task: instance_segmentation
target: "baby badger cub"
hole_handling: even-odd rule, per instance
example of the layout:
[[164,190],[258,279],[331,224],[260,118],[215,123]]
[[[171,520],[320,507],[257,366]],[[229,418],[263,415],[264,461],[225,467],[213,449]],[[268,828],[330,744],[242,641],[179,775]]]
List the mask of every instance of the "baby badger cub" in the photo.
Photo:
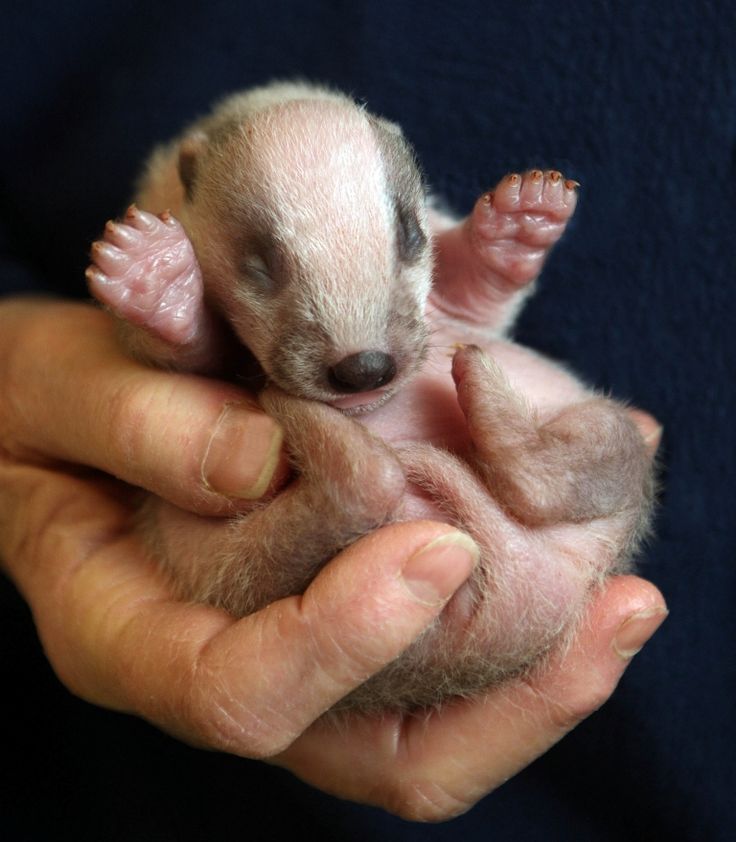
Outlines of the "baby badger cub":
[[411,148],[396,125],[379,118],[340,93],[304,84],[274,84],[229,97],[172,143],[155,151],[142,178],[136,202],[121,222],[108,223],[87,274],[93,294],[124,322],[123,335],[132,353],[157,365],[210,374],[233,372],[233,347],[248,346],[268,380],[259,402],[281,424],[297,476],[285,490],[250,513],[188,533],[170,504],[152,499],[147,524],[152,544],[183,598],[210,602],[237,615],[247,615],[280,598],[303,592],[324,564],[358,537],[392,521],[427,518],[449,521],[470,534],[482,550],[478,568],[429,629],[403,655],[340,703],[364,711],[432,705],[454,694],[471,694],[521,672],[568,637],[592,592],[608,575],[624,571],[649,523],[652,500],[652,463],[642,437],[623,406],[590,391],[565,369],[509,340],[507,333],[551,249],[574,211],[577,185],[554,171],[507,175],[459,224],[431,210]]

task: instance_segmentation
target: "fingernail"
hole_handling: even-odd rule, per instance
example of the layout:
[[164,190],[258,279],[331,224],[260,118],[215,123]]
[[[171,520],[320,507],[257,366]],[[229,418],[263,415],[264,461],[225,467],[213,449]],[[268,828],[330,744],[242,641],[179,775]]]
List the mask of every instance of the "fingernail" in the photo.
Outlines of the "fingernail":
[[636,613],[631,616],[621,624],[613,640],[613,649],[623,660],[628,660],[637,654],[654,633],[668,615],[668,611],[661,607],[646,610]]
[[404,583],[417,601],[425,604],[434,605],[444,602],[452,596],[461,584],[467,580],[479,558],[479,548],[470,536],[455,530],[432,541],[416,552],[408,559],[401,572]]
[[278,465],[283,433],[281,427],[265,413],[244,404],[230,403],[224,406],[216,424],[202,463],[202,476],[204,484],[210,489],[225,496],[243,499],[257,499],[266,491]]

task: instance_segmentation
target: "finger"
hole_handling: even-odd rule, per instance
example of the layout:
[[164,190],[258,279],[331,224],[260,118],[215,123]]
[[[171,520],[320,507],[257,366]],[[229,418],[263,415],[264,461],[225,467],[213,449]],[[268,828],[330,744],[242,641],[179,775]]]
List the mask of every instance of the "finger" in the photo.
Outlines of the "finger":
[[29,468],[14,468],[2,475],[15,490],[11,499],[6,490],[0,510],[9,514],[6,525],[15,523],[22,509],[29,513],[22,527],[0,530],[0,552],[34,612],[44,646],[61,679],[77,694],[98,704],[138,714],[187,741],[252,757],[265,757],[284,750],[306,727],[347,693],[400,654],[439,613],[447,600],[470,574],[479,552],[470,538],[446,525],[427,522],[391,526],[357,542],[326,567],[302,597],[290,597],[238,622],[215,608],[177,603],[154,565],[144,561],[137,537],[124,530],[127,513],[101,490],[91,492],[89,484]]
[[633,576],[612,579],[590,608],[571,647],[560,653],[529,679],[510,683],[473,701],[458,700],[422,717],[389,717],[353,723],[350,742],[327,723],[318,723],[277,760],[309,782],[320,781],[320,787],[341,797],[365,800],[365,792],[371,792],[371,802],[411,820],[441,820],[460,814],[542,754],[609,697],[634,653],[645,643],[667,614],[662,596],[654,586]]
[[179,506],[203,514],[221,514],[244,508],[283,480],[287,466],[281,454],[281,429],[245,393],[229,384],[150,369],[126,357],[116,343],[112,321],[103,312],[84,305],[21,302],[0,308],[0,391],[13,397],[0,411],[0,438],[5,448],[21,458],[58,459],[97,467],[136,486],[143,486]]

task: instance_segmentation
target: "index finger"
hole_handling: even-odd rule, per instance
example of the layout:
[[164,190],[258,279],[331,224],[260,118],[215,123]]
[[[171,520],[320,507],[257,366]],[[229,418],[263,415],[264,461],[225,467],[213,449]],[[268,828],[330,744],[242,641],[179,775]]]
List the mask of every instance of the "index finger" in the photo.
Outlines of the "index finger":
[[0,445],[20,459],[61,460],[98,468],[136,486],[146,488],[181,507],[202,514],[226,514],[246,507],[285,477],[286,463],[281,454],[281,431],[277,423],[259,409],[254,399],[235,386],[214,380],[151,369],[128,358],[117,345],[113,322],[105,313],[88,305],[39,301],[6,302],[0,308],[0,392],[7,398],[0,410]]

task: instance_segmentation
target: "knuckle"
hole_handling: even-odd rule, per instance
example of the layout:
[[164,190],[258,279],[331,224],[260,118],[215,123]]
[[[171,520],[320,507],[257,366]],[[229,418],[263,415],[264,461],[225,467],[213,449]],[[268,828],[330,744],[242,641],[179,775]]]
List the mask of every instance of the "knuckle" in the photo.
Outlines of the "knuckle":
[[309,611],[302,611],[300,618],[304,627],[299,634],[301,639],[308,642],[308,661],[311,665],[313,687],[320,687],[325,692],[343,694],[363,683],[385,664],[372,642],[366,640],[364,620],[358,606],[341,605],[339,617],[334,615],[332,605],[324,606],[321,602],[312,601]]
[[463,814],[472,806],[472,802],[451,794],[444,786],[437,782],[423,780],[419,781],[396,781],[384,795],[382,802],[388,811],[407,821],[431,823],[445,821]]
[[0,402],[0,452],[9,457],[22,453],[23,449],[19,441],[27,413],[31,411],[25,404],[21,397],[27,394],[26,386],[28,381],[27,365],[28,355],[27,343],[28,339],[27,334],[21,332],[17,342],[10,343],[0,356],[0,380],[3,398]]
[[185,730],[200,743],[209,747],[254,759],[267,759],[284,751],[298,736],[278,712],[267,708],[259,714],[257,696],[251,699],[235,699],[218,677],[218,672],[210,668],[205,657],[198,662],[193,672],[185,700],[183,716]]
[[114,385],[109,392],[102,398],[106,404],[102,417],[107,417],[110,434],[110,443],[116,456],[127,465],[136,464],[136,460],[146,451],[150,434],[148,419],[153,408],[154,396],[147,390],[138,376],[133,374]]
[[121,382],[116,383],[111,389],[104,399],[107,404],[106,412],[111,428],[115,433],[118,440],[130,430],[138,426],[136,422],[140,422],[142,417],[141,398],[141,393],[138,383],[133,379],[126,379]]
[[[33,472],[24,476],[13,489],[6,485],[6,508],[0,515],[0,546],[7,563],[13,568],[22,566],[25,580],[32,583],[39,574],[45,573],[50,559],[57,560],[60,553],[59,531],[57,527],[64,519],[69,511],[75,512],[79,504],[74,496],[61,496],[50,486],[43,474]],[[54,569],[55,579],[60,578]]]
[[557,700],[549,705],[549,717],[553,726],[561,732],[566,733],[572,729],[602,706],[608,699],[612,691],[608,682],[599,677],[592,677],[578,686],[566,690],[564,700]]

